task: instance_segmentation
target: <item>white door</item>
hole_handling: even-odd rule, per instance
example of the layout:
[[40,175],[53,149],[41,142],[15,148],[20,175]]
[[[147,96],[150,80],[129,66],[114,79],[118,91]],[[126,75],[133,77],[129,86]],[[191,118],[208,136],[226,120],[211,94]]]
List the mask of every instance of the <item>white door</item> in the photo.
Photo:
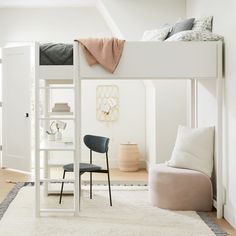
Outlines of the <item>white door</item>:
[[2,84],[3,92],[3,130],[2,165],[3,167],[10,168],[22,171],[31,171],[31,113],[31,82],[32,80],[30,56],[31,50],[30,46],[23,46],[21,47],[4,48],[2,53],[3,63],[2,73],[3,85]]

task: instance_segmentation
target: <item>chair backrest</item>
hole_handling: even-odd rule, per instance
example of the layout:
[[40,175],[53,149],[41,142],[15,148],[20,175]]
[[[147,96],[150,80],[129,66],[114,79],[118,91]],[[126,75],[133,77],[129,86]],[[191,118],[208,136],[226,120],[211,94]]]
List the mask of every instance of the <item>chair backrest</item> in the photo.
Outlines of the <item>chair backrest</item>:
[[101,153],[106,153],[108,151],[109,139],[109,138],[99,136],[89,135],[85,135],[84,138],[84,142],[85,144],[90,150]]

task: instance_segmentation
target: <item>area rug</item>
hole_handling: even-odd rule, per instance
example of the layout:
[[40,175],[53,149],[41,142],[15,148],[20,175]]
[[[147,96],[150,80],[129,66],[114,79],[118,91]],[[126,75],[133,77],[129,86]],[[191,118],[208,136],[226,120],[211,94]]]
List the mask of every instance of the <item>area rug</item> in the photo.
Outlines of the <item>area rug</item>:
[[[92,235],[101,236],[179,236],[215,236],[213,235],[223,236],[227,235],[203,213],[198,213],[191,211],[169,211],[150,206],[148,199],[148,190],[146,186],[112,186],[112,192],[113,206],[109,207],[109,202],[107,186],[96,186],[94,190],[93,200],[89,199],[88,187],[84,186],[81,202],[81,212],[79,217],[68,216],[62,215],[58,216],[54,215],[45,215],[39,218],[35,218],[34,213],[34,186],[23,183],[18,183],[8,195],[6,199],[0,204],[0,235],[15,236],[64,236],[68,235],[75,236],[88,236]],[[42,194],[42,203],[43,207],[69,208],[73,202],[73,196],[64,196],[62,205],[58,205],[58,196],[54,196],[44,197]]]

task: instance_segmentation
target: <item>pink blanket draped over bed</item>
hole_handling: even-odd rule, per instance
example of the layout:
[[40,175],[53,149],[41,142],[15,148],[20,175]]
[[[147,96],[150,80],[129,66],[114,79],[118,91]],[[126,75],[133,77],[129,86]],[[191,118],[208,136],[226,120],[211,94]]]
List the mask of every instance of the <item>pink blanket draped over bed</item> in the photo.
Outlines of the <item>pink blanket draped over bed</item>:
[[123,50],[125,40],[121,40],[116,38],[89,38],[87,39],[80,39],[74,40],[78,42],[79,42],[83,50],[87,63],[91,66],[97,64],[99,64],[111,73],[113,73],[119,63]]

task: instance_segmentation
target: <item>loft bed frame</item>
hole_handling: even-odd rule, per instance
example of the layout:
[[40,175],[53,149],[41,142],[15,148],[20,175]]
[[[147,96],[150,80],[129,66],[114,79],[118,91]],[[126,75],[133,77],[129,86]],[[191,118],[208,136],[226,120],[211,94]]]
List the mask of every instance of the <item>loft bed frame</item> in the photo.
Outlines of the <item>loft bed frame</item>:
[[[112,78],[125,79],[123,78],[135,79],[139,78],[144,79],[162,79],[166,78],[175,79],[187,79],[191,78],[204,79],[204,78],[211,79],[217,78],[218,72],[217,70],[219,61],[218,62],[219,55],[218,54],[222,47],[222,42],[144,42],[141,41],[137,42],[126,42],[120,62],[116,70],[112,75],[98,66],[94,66],[91,68],[85,61],[83,56],[78,56],[81,63],[79,66],[80,68],[80,75],[82,79]],[[39,65],[39,75],[42,79],[51,81],[56,80],[60,80],[64,81],[68,80],[72,80],[74,65]],[[36,43],[36,54],[39,58],[39,44]],[[77,42],[74,45],[74,54],[76,54],[75,50]],[[139,67],[136,65],[142,65]]]
[[[74,147],[70,150],[74,152],[75,175],[74,184],[75,182],[74,195],[74,208],[71,212],[75,215],[79,215],[80,202],[79,177],[79,166],[81,150],[81,126],[79,117],[81,117],[81,81],[88,79],[138,79],[142,80],[173,79],[185,79],[190,81],[190,98],[191,110],[190,108],[191,127],[198,127],[198,80],[214,80],[216,83],[216,100],[217,108],[215,128],[215,143],[214,166],[216,174],[216,184],[217,198],[214,202],[214,205],[217,210],[217,217],[222,219],[223,213],[223,163],[222,140],[222,115],[223,111],[222,94],[222,59],[222,42],[130,42],[126,42],[120,62],[115,72],[111,75],[98,65],[92,67],[88,66],[78,42],[73,44],[73,56],[74,64],[71,66],[39,66],[39,44],[35,43],[35,56],[36,104],[40,101],[38,98],[39,79],[44,80],[46,85],[55,84],[59,83],[64,84],[73,83],[75,90],[75,108],[74,112],[75,128]],[[36,128],[36,149],[35,153],[36,161],[36,216],[40,216],[40,193],[39,164],[40,149],[37,145],[39,142],[39,129]],[[39,111],[36,106],[36,117]],[[52,150],[61,150],[56,148]]]

